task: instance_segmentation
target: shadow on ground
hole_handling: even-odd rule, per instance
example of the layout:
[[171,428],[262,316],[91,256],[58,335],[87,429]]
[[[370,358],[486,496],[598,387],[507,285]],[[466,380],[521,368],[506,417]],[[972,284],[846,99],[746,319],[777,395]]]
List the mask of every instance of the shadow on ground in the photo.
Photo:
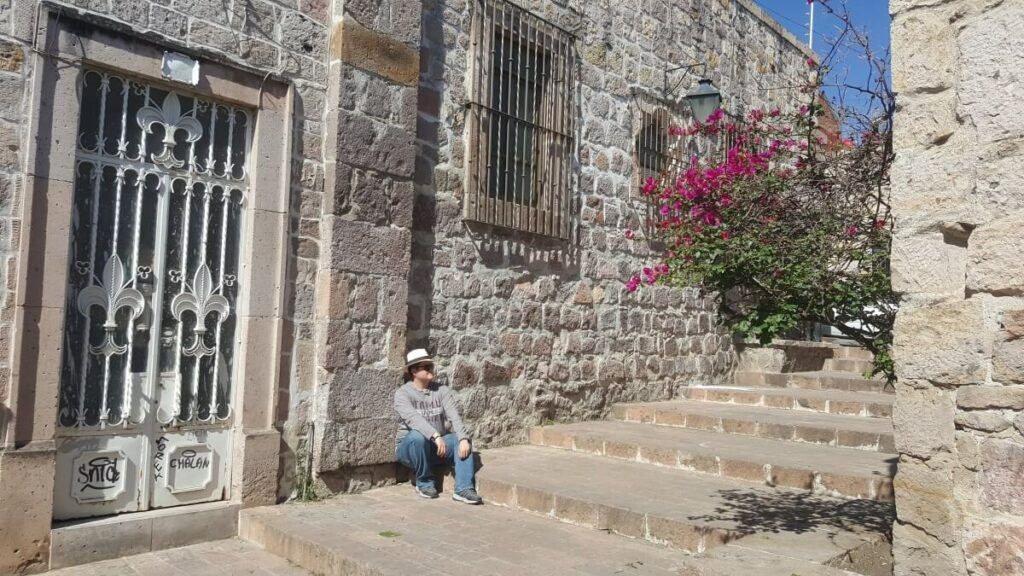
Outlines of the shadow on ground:
[[710,514],[689,517],[693,520],[728,522],[737,524],[736,529],[743,533],[802,533],[819,530],[841,530],[855,532],[889,533],[894,517],[894,509],[891,503],[862,500],[839,501],[802,493],[770,493],[730,489],[719,492],[724,502]]

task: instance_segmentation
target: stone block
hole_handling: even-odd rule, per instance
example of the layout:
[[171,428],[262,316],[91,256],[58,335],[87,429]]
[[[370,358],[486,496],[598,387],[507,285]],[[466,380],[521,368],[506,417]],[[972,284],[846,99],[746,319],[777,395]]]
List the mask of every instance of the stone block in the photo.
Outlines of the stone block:
[[55,454],[51,443],[42,443],[38,446],[31,443],[18,450],[8,449],[0,453],[0,487],[4,496],[0,501],[0,518],[8,519],[15,518],[16,522],[0,521],[0,573],[16,573],[20,571],[46,571],[48,560],[51,528],[55,462]]
[[326,56],[328,43],[326,26],[298,12],[292,11],[284,11],[279,23],[281,43],[284,48],[293,52],[305,55],[312,58],[321,59]]
[[318,364],[325,369],[352,368],[359,366],[360,335],[358,330],[347,320],[335,320],[326,322],[319,329],[320,333],[318,351]]
[[942,451],[952,453],[955,445],[954,437],[955,429],[953,422],[954,410],[954,402],[951,393],[931,386],[913,387],[904,383],[897,383],[896,398],[893,408],[893,424],[897,450],[901,453],[909,454],[918,458],[927,458],[936,452]]
[[516,503],[519,508],[543,514],[549,515],[553,513],[555,502],[555,496],[549,492],[518,485],[515,487],[516,497]]
[[896,150],[904,150],[912,148],[924,148],[944,143],[956,132],[960,125],[956,116],[956,99],[952,91],[946,91],[936,95],[899,98],[901,105],[894,119],[893,138]]
[[[959,77],[958,90],[961,112],[973,125],[980,140],[997,140],[1020,135],[1019,119],[1024,113],[1024,102],[1012,95],[1019,90],[1019,78],[1004,72],[1014,67],[1017,56],[1024,51],[1024,6],[1014,1],[989,10],[965,22],[958,36]],[[930,53],[946,48],[928,42],[928,50],[918,50],[917,53]],[[952,31],[953,27],[943,22],[944,29]]]
[[769,483],[772,485],[808,490],[813,489],[815,474],[809,470],[779,466],[771,466]]
[[0,42],[0,71],[13,72],[20,72],[24,63],[25,55],[22,46],[13,42],[4,40]]
[[[239,505],[216,504],[201,506],[194,510],[186,508],[171,509],[152,518],[152,550],[161,550],[236,537],[238,530]],[[275,463],[271,478],[276,482],[276,445],[275,448]],[[272,505],[274,501],[273,497],[268,501],[260,502],[265,505]],[[276,490],[271,490],[271,496],[275,494]],[[279,437],[274,440],[279,443]]]
[[57,529],[52,536],[50,568],[57,569],[148,552],[152,550],[152,518],[98,523],[91,523],[87,526],[70,526]]
[[384,275],[405,276],[409,269],[410,259],[411,237],[409,230],[386,227],[378,227],[367,224],[330,217],[326,221],[330,227],[331,257],[330,264],[333,269],[362,273],[368,273]]
[[416,154],[415,131],[387,124],[358,113],[341,110],[338,114],[338,132],[335,155],[338,161],[373,169],[405,179],[412,178],[414,171]]
[[1003,408],[1018,410],[1024,409],[1024,386],[966,386],[958,389],[956,395],[957,407],[971,409],[980,409]]
[[395,392],[402,382],[402,371],[398,369],[379,369],[361,368],[357,370],[338,370],[330,374],[317,390],[316,420],[322,422],[374,418],[389,418],[394,416],[393,404]]
[[599,513],[598,506],[592,502],[584,501],[563,496],[559,496],[555,499],[554,512],[554,516],[560,520],[583,526],[594,528],[598,528],[599,518]]
[[892,243],[892,282],[893,290],[900,293],[918,293],[942,295],[963,295],[965,287],[965,276],[967,268],[967,247],[947,242],[946,236],[940,230],[932,230],[909,236],[896,235]]
[[1012,425],[1012,420],[998,411],[969,411],[957,413],[954,421],[957,427],[968,428],[988,432],[1000,432],[1008,428]]
[[900,522],[911,524],[935,538],[948,547],[958,543],[962,519],[960,509],[954,494],[953,473],[955,465],[951,455],[936,455],[927,462],[922,462],[911,458],[901,457],[893,484],[895,488],[897,516]]
[[959,546],[951,547],[946,545],[927,533],[913,526],[900,522],[895,522],[893,526],[893,555],[897,573],[901,576],[968,576],[962,552]]
[[1024,446],[1009,440],[995,439],[986,439],[980,442],[980,482],[984,502],[993,509],[1015,515],[1024,515]]
[[992,348],[992,337],[985,322],[985,306],[979,297],[961,301],[925,303],[921,302],[905,303],[898,313],[894,331],[894,354],[897,376],[902,380],[925,380],[946,385],[965,385],[984,381]]
[[110,11],[115,17],[136,27],[143,28],[148,26],[148,15],[149,11],[146,3],[135,0],[111,0],[110,5]]
[[598,528],[629,537],[636,538],[643,538],[645,534],[645,517],[642,513],[626,509],[616,508],[602,505],[598,505],[599,513],[599,521]]
[[966,536],[964,546],[968,568],[972,575],[983,576],[1001,576],[1013,574],[1024,574],[1024,526],[995,522],[981,524],[969,530]]
[[973,159],[974,149],[953,140],[940,147],[935,147],[924,150],[902,150],[893,163],[891,174],[891,198],[897,238],[905,238],[917,232],[935,230],[941,222],[965,222],[975,224],[980,221],[980,210],[973,198],[975,184]]
[[1020,230],[1020,223],[1024,216],[1024,211],[1018,211],[978,227],[971,235],[968,248],[967,289],[972,292],[987,292],[998,296],[1013,295],[1024,295],[1024,259],[1020,258],[1020,254],[1024,253],[1024,235]]
[[657,516],[647,515],[647,532],[648,538],[654,541],[667,543],[674,548],[693,553],[703,552],[703,534],[699,527],[679,522],[675,520],[662,518]]
[[336,29],[331,33],[330,50],[331,55],[340,59],[347,63],[407,86],[415,86],[418,82],[420,65],[418,51],[388,35],[369,29],[350,16],[336,23]]
[[392,432],[397,424],[394,418],[387,418],[369,418],[346,422],[330,421],[323,423],[318,430],[318,437],[315,443],[314,466],[319,473],[335,471],[347,467],[395,462],[395,441]]
[[1024,339],[998,341],[994,344],[992,367],[992,380],[1006,384],[1024,384]]
[[348,317],[350,294],[354,287],[355,278],[350,274],[338,271],[324,270],[317,275],[316,304],[316,311],[319,320],[324,321],[334,319],[339,320]]

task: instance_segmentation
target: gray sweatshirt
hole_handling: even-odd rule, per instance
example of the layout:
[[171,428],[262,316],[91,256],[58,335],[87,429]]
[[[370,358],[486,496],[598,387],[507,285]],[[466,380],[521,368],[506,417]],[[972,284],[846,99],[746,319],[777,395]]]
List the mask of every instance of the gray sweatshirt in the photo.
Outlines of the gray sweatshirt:
[[459,414],[450,387],[433,384],[427,389],[422,391],[411,382],[406,382],[395,392],[394,407],[400,419],[396,439],[396,447],[411,430],[416,430],[429,440],[435,432],[442,435],[446,434],[446,421],[450,423],[459,440],[469,438]]

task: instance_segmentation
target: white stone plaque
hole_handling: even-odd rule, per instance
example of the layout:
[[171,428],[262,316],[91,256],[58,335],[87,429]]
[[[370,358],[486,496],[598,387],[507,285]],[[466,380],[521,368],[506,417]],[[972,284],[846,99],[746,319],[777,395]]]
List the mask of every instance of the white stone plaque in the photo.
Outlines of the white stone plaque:
[[80,503],[89,503],[104,502],[116,500],[124,490],[127,460],[121,451],[87,451],[81,453],[74,459],[72,467],[73,480],[71,489],[73,498]]
[[194,86],[198,84],[199,76],[199,62],[183,54],[172,52],[165,52],[163,56],[161,70],[163,76],[168,79]]
[[215,455],[213,450],[208,444],[183,444],[174,447],[167,455],[166,466],[166,486],[171,493],[191,492],[205,489],[211,483],[215,470]]

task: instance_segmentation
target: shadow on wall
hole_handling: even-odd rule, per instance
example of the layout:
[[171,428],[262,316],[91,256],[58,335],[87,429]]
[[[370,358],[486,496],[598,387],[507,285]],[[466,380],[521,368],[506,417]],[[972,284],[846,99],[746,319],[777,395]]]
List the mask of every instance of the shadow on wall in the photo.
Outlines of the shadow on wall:
[[[438,249],[453,259],[444,266],[469,271],[475,265],[493,269],[505,269],[523,275],[522,281],[545,275],[555,276],[563,280],[581,279],[580,254],[577,220],[578,192],[571,198],[573,219],[569,241],[507,230],[489,225],[462,221],[460,193],[442,192],[439,198],[438,188],[461,190],[461,186],[437,180],[463,177],[461,170],[446,171],[439,177],[434,172],[439,163],[441,141],[461,137],[464,110],[445,110],[445,119],[455,124],[449,133],[443,134],[441,106],[446,90],[444,71],[448,56],[443,29],[443,7],[441,2],[425,2],[421,20],[421,38],[422,54],[418,96],[417,155],[415,167],[415,196],[413,206],[413,230],[412,263],[408,286],[409,301],[407,346],[429,348]],[[438,235],[445,239],[469,236],[476,253],[438,245]],[[574,153],[574,174],[577,167]]]

